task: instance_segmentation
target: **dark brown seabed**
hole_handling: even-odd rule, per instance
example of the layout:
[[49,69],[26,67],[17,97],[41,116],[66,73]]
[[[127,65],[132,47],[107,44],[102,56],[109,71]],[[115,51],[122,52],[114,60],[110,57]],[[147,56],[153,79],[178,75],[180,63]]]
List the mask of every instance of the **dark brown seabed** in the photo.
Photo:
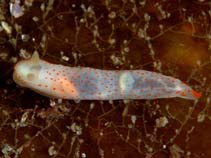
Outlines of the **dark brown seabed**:
[[[131,157],[136,158],[207,158],[211,157],[211,110],[210,106],[211,86],[211,39],[211,8],[208,0],[114,0],[83,0],[60,0],[56,1],[32,0],[22,0],[20,5],[25,8],[24,14],[18,18],[14,18],[9,11],[9,0],[1,0],[0,5],[0,20],[8,24],[12,31],[0,30],[0,157],[37,158],[51,157],[56,158],[127,158]],[[196,102],[179,98],[148,100],[134,100],[129,102],[117,101],[112,102],[106,101],[82,101],[78,103],[65,100],[51,100],[27,89],[23,89],[15,84],[12,79],[13,68],[17,60],[29,57],[36,49],[43,59],[54,63],[72,66],[83,66],[96,68],[117,70],[124,69],[141,69],[158,72],[178,78],[202,93],[202,97]]]

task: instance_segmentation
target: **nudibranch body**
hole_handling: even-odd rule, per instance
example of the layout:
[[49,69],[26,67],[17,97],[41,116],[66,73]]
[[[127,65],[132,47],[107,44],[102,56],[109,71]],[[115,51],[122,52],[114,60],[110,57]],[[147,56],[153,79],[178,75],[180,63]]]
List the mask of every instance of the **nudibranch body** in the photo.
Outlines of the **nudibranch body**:
[[60,65],[52,64],[40,59],[38,54],[36,51],[29,60],[22,60],[15,65],[15,69],[13,74],[13,78],[16,83],[21,86],[29,88],[45,96],[53,98],[58,98],[76,100],[108,100],[131,99],[147,99],[166,98],[177,97],[194,100],[199,98],[201,95],[190,87],[179,80],[172,77],[163,75],[159,73],[142,70],[104,70],[82,67],[71,67]]

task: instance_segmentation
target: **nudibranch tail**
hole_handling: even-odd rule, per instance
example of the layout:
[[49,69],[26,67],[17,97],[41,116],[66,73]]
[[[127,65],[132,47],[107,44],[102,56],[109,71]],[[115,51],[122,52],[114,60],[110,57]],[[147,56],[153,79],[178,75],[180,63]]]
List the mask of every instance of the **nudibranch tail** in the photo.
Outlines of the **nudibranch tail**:
[[192,95],[193,95],[195,99],[199,99],[201,97],[201,93],[197,92],[194,90],[192,90]]
[[190,87],[179,80],[172,77],[163,75],[159,73],[142,70],[104,70],[89,68],[82,67],[82,68],[73,67],[69,67],[61,65],[52,64],[45,61],[39,58],[39,54],[35,52],[30,59],[21,61],[16,64],[13,76],[14,81],[21,86],[29,88],[39,93],[48,97],[57,98],[69,99],[76,100],[107,100],[130,99],[146,99],[167,98],[178,97],[186,99],[194,100],[199,98],[201,94],[195,91]]

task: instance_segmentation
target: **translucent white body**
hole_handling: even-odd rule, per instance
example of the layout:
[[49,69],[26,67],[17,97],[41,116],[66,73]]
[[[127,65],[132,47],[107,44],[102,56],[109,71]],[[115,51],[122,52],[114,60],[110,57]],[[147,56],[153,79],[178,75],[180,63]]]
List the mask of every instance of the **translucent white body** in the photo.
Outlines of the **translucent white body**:
[[130,99],[149,99],[162,98],[179,97],[187,99],[198,99],[201,95],[195,91],[190,87],[185,84],[179,80],[172,77],[166,76],[159,73],[152,72],[143,70],[102,70],[90,68],[83,68],[69,67],[61,65],[52,64],[40,59],[38,54],[34,53],[31,59],[21,61],[16,64],[15,69],[13,76],[15,82],[20,85],[31,89],[43,95],[54,98],[59,98],[76,100],[107,100]]

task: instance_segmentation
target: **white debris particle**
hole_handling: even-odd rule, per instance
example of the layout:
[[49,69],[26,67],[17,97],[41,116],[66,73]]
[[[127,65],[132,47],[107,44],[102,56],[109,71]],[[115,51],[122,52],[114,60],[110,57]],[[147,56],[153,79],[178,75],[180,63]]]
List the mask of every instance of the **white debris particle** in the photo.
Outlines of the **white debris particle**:
[[159,61],[154,61],[153,63],[153,67],[157,70],[161,71],[161,69],[162,63]]
[[113,104],[113,100],[109,100],[109,104]]
[[178,134],[179,134],[180,130],[179,129],[175,129],[175,133]]
[[78,54],[76,52],[72,52],[73,57],[75,61],[75,65],[78,61]]
[[123,43],[123,44],[127,44],[128,42],[128,40],[124,40]]
[[72,122],[72,126],[71,124],[70,128],[75,134],[76,132],[76,135],[81,135],[82,133],[82,127],[81,127],[74,122],[73,124]]
[[199,113],[197,117],[197,122],[203,122],[205,119],[205,113]]
[[69,57],[64,55],[63,57],[62,55],[62,60],[67,61],[69,61]]
[[191,152],[189,151],[187,151],[186,153],[186,157],[187,155],[188,157],[191,156]]
[[3,154],[7,155],[14,150],[9,144],[4,144],[4,145],[1,151]]
[[99,135],[102,136],[104,135],[103,131],[100,131]]
[[1,53],[0,54],[0,59],[2,60],[6,60],[8,56],[8,54],[3,52]]
[[180,158],[183,156],[181,154],[185,153],[184,152],[178,145],[174,144],[170,147],[170,149],[171,157],[174,158]]
[[114,65],[122,65],[123,63],[120,57],[116,57],[115,55],[111,55],[110,58],[112,61]]
[[124,109],[122,113],[122,117],[125,117],[128,113],[128,106],[127,104],[124,108]]
[[21,153],[23,150],[23,146],[22,146],[18,148],[15,153],[17,154],[15,155],[21,154]]
[[149,153],[152,153],[153,152],[153,148],[151,147],[147,144],[145,144],[145,147]]
[[30,113],[26,111],[22,116],[20,122],[20,127],[24,127],[27,126],[27,122],[26,121],[28,117],[29,114]]
[[139,1],[139,3],[142,7],[143,6],[146,4],[146,0],[142,0],[144,1]]
[[[211,104],[210,103],[210,97],[207,97],[206,102],[207,105]],[[205,78],[205,80],[206,80],[206,79]]]
[[31,37],[27,34],[22,34],[21,37],[22,41],[27,42],[30,38]]
[[22,31],[22,26],[16,23],[14,25],[15,30],[19,33],[23,32]]
[[130,103],[130,100],[129,99],[125,99],[124,98],[123,103],[126,104]]
[[11,34],[12,32],[12,27],[5,21],[1,21],[1,25],[3,29],[4,29],[7,34]]
[[114,43],[115,45],[116,40],[113,38],[109,38],[108,40],[109,44],[113,45]]
[[85,21],[84,17],[83,19],[82,17],[80,20],[80,23],[84,23]]
[[32,18],[33,21],[38,22],[39,20],[39,18],[35,16]]
[[189,16],[187,20],[188,22],[193,23],[193,17]]
[[26,133],[27,134],[24,134],[23,138],[28,140],[32,138],[31,137],[30,135]]
[[34,1],[35,0],[25,0],[24,3],[26,6],[31,7]]
[[137,140],[138,143],[141,143],[142,141],[139,137]]
[[104,150],[100,148],[99,149],[99,154],[101,158],[104,158]]
[[92,102],[90,105],[90,110],[91,110],[95,107],[95,103]]
[[2,110],[2,114],[6,115],[4,116],[9,116],[9,112],[5,110]]
[[148,152],[152,153],[153,152],[153,148],[152,147],[148,147],[147,151],[148,149]]
[[168,120],[167,117],[163,116],[164,117],[157,118],[156,121],[156,126],[157,128],[164,127],[168,124]]
[[151,16],[150,18],[149,14],[145,13],[144,16],[144,20],[146,21],[150,21]]
[[144,38],[146,34],[146,32],[141,28],[138,29],[138,33],[137,33],[139,38]]
[[45,34],[43,34],[40,44],[41,47],[44,48],[46,47],[46,42],[47,38]]
[[74,4],[72,4],[72,8],[75,8],[77,6]]
[[132,23],[132,25],[131,25],[133,29],[135,29],[137,25],[136,23]]
[[103,125],[106,127],[111,127],[112,123],[111,122],[107,122]]
[[27,59],[31,58],[31,55],[24,49],[20,49],[20,51],[19,56],[23,58],[23,59]]
[[20,0],[14,0],[14,3],[10,3],[9,8],[10,12],[13,17],[17,18],[21,17],[24,13],[24,8],[20,6]]
[[162,16],[158,18],[160,18],[160,20],[165,19],[170,17],[172,15],[170,13],[165,11],[164,9],[163,11],[162,5],[161,5],[158,3],[156,3],[157,8],[159,11],[161,15]]
[[128,124],[127,128],[128,127],[130,129],[134,128],[133,127],[133,125],[132,124]]
[[126,47],[122,50],[125,52],[129,52],[130,51],[129,47]]
[[45,10],[45,3],[42,3],[40,6],[41,11],[44,12]]
[[109,18],[112,19],[116,18],[116,12],[115,11],[111,11],[108,15]]
[[86,153],[81,153],[81,157],[84,158],[86,158]]
[[58,101],[58,104],[62,104],[63,100],[60,98],[56,101]]
[[48,152],[49,156],[53,156],[57,154],[57,152],[55,148],[56,147],[52,145],[52,147],[51,145],[48,149]]
[[161,24],[159,24],[160,31],[163,32],[163,25]]
[[137,119],[136,115],[132,115],[131,118],[132,123],[135,124]]
[[56,103],[55,100],[51,99],[50,100],[50,106],[53,107],[57,104]]
[[30,149],[32,149],[30,150],[34,152],[36,149],[35,150],[35,146],[36,145],[32,144]]

